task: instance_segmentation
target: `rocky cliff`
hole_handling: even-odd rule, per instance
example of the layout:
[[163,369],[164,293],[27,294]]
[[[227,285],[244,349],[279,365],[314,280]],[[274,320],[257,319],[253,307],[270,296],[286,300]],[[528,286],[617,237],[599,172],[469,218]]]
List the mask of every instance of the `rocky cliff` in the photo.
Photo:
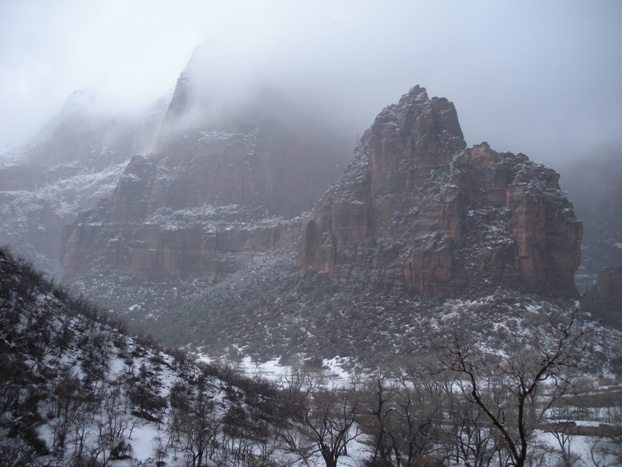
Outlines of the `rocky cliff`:
[[91,208],[113,188],[132,154],[150,146],[166,110],[156,106],[147,111],[130,117],[101,109],[103,105],[91,92],[75,92],[68,99],[64,107],[47,126],[8,163],[0,163],[0,213],[4,221],[0,224],[0,244],[10,244],[14,251],[33,261],[37,266],[52,276],[59,277],[62,273],[59,257],[61,240],[64,225],[72,222],[80,211]]
[[145,156],[136,156],[128,164],[113,193],[96,208],[82,214],[65,230],[61,254],[66,279],[71,279],[82,273],[100,269],[129,274],[139,280],[163,280],[202,276],[218,279],[238,270],[256,254],[284,248],[295,249],[300,223],[296,217],[309,208],[338,176],[349,151],[348,138],[268,86],[251,87],[243,96],[229,101],[217,92],[220,86],[202,66],[203,55],[198,50],[179,79],[153,152]]
[[425,90],[417,85],[395,105],[385,108],[362,138],[353,160],[338,183],[319,200],[305,226],[299,252],[299,267],[302,273],[316,272],[327,280],[349,280],[366,274],[388,288],[396,287],[414,291],[425,296],[455,296],[500,285],[531,292],[575,294],[574,275],[579,263],[582,225],[575,217],[572,205],[560,190],[558,174],[551,169],[532,162],[523,154],[497,153],[484,143],[465,150],[465,144],[453,104],[442,98],[429,98]]
[[[218,280],[239,269],[250,261],[254,255],[295,245],[301,221],[266,216],[265,208],[239,205],[217,205],[207,204],[176,209],[155,204],[162,196],[163,184],[169,188],[166,168],[158,168],[154,160],[141,156],[135,156],[128,165],[112,194],[95,208],[79,215],[75,222],[66,227],[62,244],[61,258],[66,279],[73,279],[81,273],[113,271],[117,274],[129,274],[137,280],[163,280],[203,276]],[[177,190],[184,190],[184,185],[178,185]]]
[[[66,231],[63,262],[75,291],[91,296],[135,325],[173,344],[204,346],[211,352],[228,352],[236,345],[263,359],[298,354],[354,357],[374,365],[419,352],[430,342],[429,337],[452,328],[450,316],[459,317],[466,333],[492,339],[487,347],[500,350],[507,335],[542,325],[534,316],[540,311],[560,316],[575,304],[574,272],[578,265],[582,229],[571,204],[560,189],[558,173],[519,154],[497,153],[484,143],[467,149],[453,104],[445,99],[429,98],[424,88],[416,87],[397,104],[384,109],[363,137],[341,178],[318,201],[310,212],[294,219],[273,215],[276,206],[249,196],[240,187],[254,187],[258,174],[244,174],[243,154],[255,154],[254,128],[228,122],[229,128],[202,130],[203,141],[188,134],[188,151],[177,145],[185,133],[174,134],[160,144],[161,153],[133,158],[110,196],[94,210],[84,213]],[[209,181],[210,170],[218,170],[220,158],[231,163],[221,174],[236,174],[224,187]],[[176,110],[167,116],[168,125],[180,121]]]
[[310,208],[342,171],[352,149],[349,135],[344,134],[323,116],[317,115],[296,97],[254,77],[245,77],[253,83],[232,84],[227,81],[235,81],[234,76],[222,76],[222,68],[212,66],[211,49],[206,45],[197,49],[178,80],[153,157],[157,160],[160,167],[165,167],[171,182],[168,187],[162,186],[160,203],[175,209],[201,205],[207,202],[216,205],[237,204],[265,208],[269,214],[291,218]]

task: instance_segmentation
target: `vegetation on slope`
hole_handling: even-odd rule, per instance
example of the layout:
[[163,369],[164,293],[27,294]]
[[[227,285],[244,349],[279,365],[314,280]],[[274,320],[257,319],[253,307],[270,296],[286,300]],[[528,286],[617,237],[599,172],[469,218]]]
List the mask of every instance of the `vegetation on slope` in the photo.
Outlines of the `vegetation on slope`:
[[[521,333],[518,325],[504,334],[508,342],[503,348],[490,349],[478,333],[465,333],[464,318],[445,316],[444,333],[436,333],[426,353],[420,353],[409,369],[398,374],[379,372],[352,381],[344,387],[331,388],[300,372],[293,372],[278,385],[244,378],[225,368],[197,364],[181,351],[167,351],[146,339],[127,337],[122,326],[44,279],[32,266],[2,250],[0,254],[0,457],[6,465],[93,465],[187,465],[198,466],[349,465],[353,462],[370,466],[461,465],[573,465],[579,460],[605,466],[620,461],[619,388],[598,393],[599,404],[590,385],[581,389],[579,376],[583,354],[590,349],[575,315],[528,311],[540,325],[536,332]],[[607,425],[577,423],[587,418]]]

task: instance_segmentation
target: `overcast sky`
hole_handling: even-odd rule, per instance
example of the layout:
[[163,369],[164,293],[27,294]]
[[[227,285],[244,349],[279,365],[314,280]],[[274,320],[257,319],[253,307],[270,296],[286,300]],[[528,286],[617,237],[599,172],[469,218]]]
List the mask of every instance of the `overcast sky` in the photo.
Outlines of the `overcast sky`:
[[495,149],[526,153],[534,159],[554,164],[560,157],[586,156],[603,147],[622,147],[622,0],[580,1],[386,1],[295,1],[71,0],[0,0],[0,145],[16,145],[27,139],[56,112],[74,89],[90,88],[99,90],[111,106],[131,110],[145,106],[170,90],[198,44],[208,41],[223,64],[245,73],[256,73],[289,88],[309,102],[334,111],[333,118],[344,119],[359,134],[370,125],[374,116],[416,83],[426,87],[430,95],[444,96],[455,102],[468,145],[487,140]]

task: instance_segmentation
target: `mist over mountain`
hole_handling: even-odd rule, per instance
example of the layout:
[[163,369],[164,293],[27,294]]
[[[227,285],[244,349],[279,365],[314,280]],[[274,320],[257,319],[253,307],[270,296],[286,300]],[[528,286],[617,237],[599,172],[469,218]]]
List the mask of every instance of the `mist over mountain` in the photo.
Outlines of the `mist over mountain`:
[[61,108],[66,97],[76,89],[94,88],[106,95],[110,105],[125,110],[143,109],[173,88],[178,75],[199,43],[206,43],[213,54],[211,74],[237,93],[251,83],[266,82],[288,90],[307,106],[314,106],[346,125],[352,135],[360,132],[384,105],[395,100],[417,82],[425,84],[431,94],[449,96],[461,110],[466,141],[471,145],[486,140],[501,151],[519,149],[539,162],[555,165],[557,161],[584,156],[598,143],[619,144],[620,103],[622,96],[618,85],[621,73],[618,57],[620,4],[614,0],[605,0],[597,8],[579,1],[506,5],[483,1],[462,5],[452,5],[429,1],[392,1],[381,8],[370,2],[339,2],[315,1],[303,6],[272,0],[261,4],[238,0],[228,6],[193,0],[175,6],[168,0],[125,2],[118,0],[89,6],[75,0],[66,0],[54,7],[38,1],[27,4],[2,4],[0,91],[3,127],[0,144],[23,144]]
[[[486,143],[464,151],[466,144],[453,104],[442,98],[428,99],[426,91],[416,86],[395,105],[384,109],[358,143],[353,160],[349,128],[357,118],[344,122],[330,91],[318,102],[302,92],[301,84],[270,70],[269,63],[280,64],[279,54],[239,61],[224,55],[217,41],[208,41],[195,49],[172,92],[142,113],[119,113],[93,91],[73,92],[62,111],[24,149],[21,163],[2,167],[6,221],[3,230],[6,241],[50,273],[63,278],[83,294],[138,322],[146,306],[152,308],[148,315],[160,319],[163,307],[173,313],[186,306],[186,298],[169,303],[181,281],[199,281],[189,293],[255,273],[254,267],[281,262],[293,277],[284,279],[284,285],[317,273],[320,288],[333,281],[341,282],[347,296],[361,280],[398,294],[414,292],[431,298],[480,295],[501,286],[519,291],[570,296],[577,294],[573,276],[579,264],[582,229],[554,171],[529,161],[523,154],[497,153]],[[609,204],[593,197],[576,176],[580,170],[567,169],[568,183],[583,201],[582,212],[596,233],[584,243],[580,288],[589,286],[601,268],[613,265],[607,247],[616,253],[619,234],[611,223],[600,222]],[[149,288],[149,303],[130,303],[132,286]],[[277,300],[283,287],[274,283],[274,296],[266,289],[268,300]],[[345,175],[322,196],[346,166]],[[220,332],[217,322],[209,327],[216,337]],[[614,181],[615,171],[604,170]],[[226,306],[242,307],[236,300]]]
[[590,286],[600,270],[608,266],[622,264],[622,243],[620,242],[622,230],[622,209],[619,202],[622,196],[622,165],[620,161],[621,148],[596,148],[591,157],[568,164],[561,168],[564,185],[574,203],[577,214],[584,222],[583,261],[577,279],[583,287]]
[[0,167],[0,207],[4,215],[4,221],[0,227],[0,241],[4,244],[11,244],[19,253],[33,261],[38,267],[54,277],[59,277],[62,273],[59,261],[62,232],[65,224],[72,221],[79,211],[93,206],[108,192],[113,189],[117,178],[132,155],[152,148],[166,109],[161,103],[157,103],[146,111],[131,115],[108,108],[95,91],[83,90],[71,93],[63,108],[11,161]]
[[164,99],[142,112],[128,114],[109,107],[104,98],[94,90],[77,90],[70,95],[59,114],[55,116],[23,150],[25,161],[30,164],[42,167],[77,164],[82,165],[91,170],[100,170],[112,164],[126,160],[128,154],[139,153],[151,150],[163,116],[163,109],[166,103]]
[[[190,199],[182,193],[196,194],[195,186],[184,177],[176,180],[176,164],[134,157],[113,194],[96,209],[82,213],[66,231],[63,246],[65,277],[77,293],[87,295],[131,322],[135,329],[144,328],[173,345],[185,344],[226,355],[241,347],[258,359],[279,358],[286,361],[299,353],[311,359],[321,349],[321,358],[346,357],[364,365],[375,365],[394,354],[410,355],[426,347],[436,325],[433,317],[459,307],[474,320],[483,313],[492,313],[487,320],[506,320],[514,308],[541,307],[560,310],[571,308],[577,295],[573,276],[579,264],[582,227],[558,183],[559,175],[550,168],[531,162],[524,154],[496,153],[486,143],[466,149],[453,103],[441,98],[429,98],[425,90],[417,85],[396,104],[386,107],[365,133],[343,174],[306,215],[292,219],[262,216],[240,189],[234,191],[236,205],[222,200],[223,192],[208,192],[209,178],[204,178],[201,192],[210,206],[158,209],[163,188],[174,182],[176,199]],[[184,140],[209,142],[208,146],[195,145],[195,152],[176,149],[186,157],[184,164],[196,171],[198,161],[214,164],[211,154],[221,155],[211,141],[216,135],[225,146],[236,147],[229,133],[184,133]],[[402,339],[402,327],[419,338]],[[497,311],[498,302],[508,304],[507,311]]]
[[[0,274],[0,459],[15,458],[14,465],[244,465],[253,466],[576,465],[613,465],[620,460],[622,347],[622,88],[620,3],[612,1],[512,5],[486,1],[455,4],[422,1],[356,2],[182,2],[58,2],[55,8],[40,1],[0,4],[0,146],[0,245]],[[273,380],[252,382],[225,365]],[[169,348],[132,336],[147,333]],[[225,366],[205,366],[199,361],[224,362]]]

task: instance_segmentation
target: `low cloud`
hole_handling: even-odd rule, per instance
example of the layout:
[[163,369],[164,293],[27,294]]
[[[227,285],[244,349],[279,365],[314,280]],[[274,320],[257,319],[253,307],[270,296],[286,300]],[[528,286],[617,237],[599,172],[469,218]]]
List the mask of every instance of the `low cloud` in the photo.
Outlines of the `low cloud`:
[[417,83],[426,87],[430,95],[445,96],[455,103],[468,144],[488,140],[495,149],[522,152],[550,164],[587,155],[601,144],[620,145],[622,136],[622,66],[619,55],[622,38],[622,3],[613,0],[591,3],[578,1],[526,2],[348,1],[338,2],[244,1],[222,2],[153,0],[84,2],[77,0],[1,2],[0,6],[0,57],[0,144],[16,145],[26,140],[61,107],[68,94],[79,88],[99,88],[112,107],[128,111],[147,106],[170,90],[198,44],[204,43],[209,58],[203,71],[214,92],[236,98],[264,82],[285,92],[294,102],[320,114],[352,134],[364,132],[379,111]]

